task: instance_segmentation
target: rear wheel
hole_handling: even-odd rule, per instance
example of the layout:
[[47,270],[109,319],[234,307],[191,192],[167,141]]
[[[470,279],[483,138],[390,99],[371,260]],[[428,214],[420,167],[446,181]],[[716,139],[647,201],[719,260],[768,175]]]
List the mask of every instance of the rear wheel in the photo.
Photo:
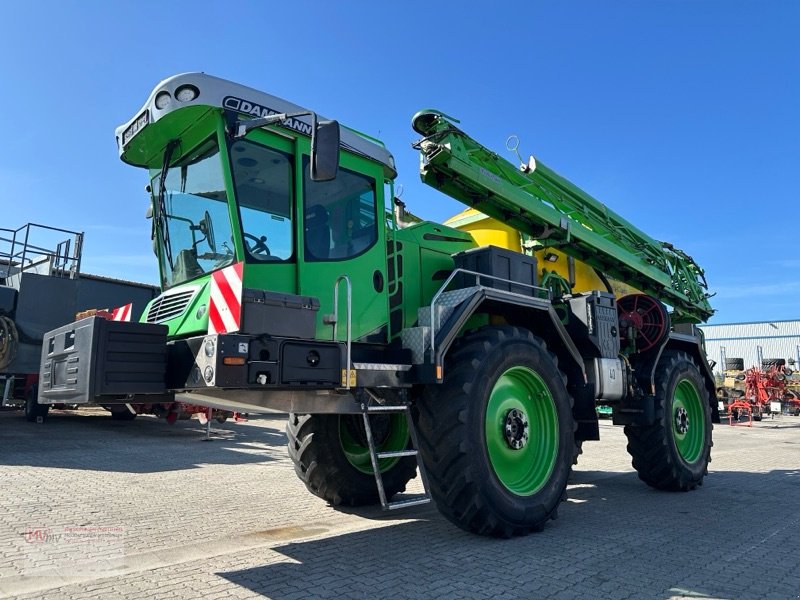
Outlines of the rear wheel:
[[[354,506],[375,504],[380,501],[371,462],[362,415],[308,415],[290,414],[287,426],[288,450],[298,476],[310,492],[334,505]],[[403,450],[409,446],[409,434],[405,416],[401,413],[370,416],[374,442],[378,452]],[[408,482],[416,476],[417,465],[413,457],[380,459],[379,466],[387,499],[404,491]]]
[[480,534],[507,537],[541,530],[548,519],[555,517],[558,506],[564,495],[575,454],[574,423],[563,374],[558,370],[556,359],[547,350],[544,343],[526,330],[510,327],[487,327],[465,337],[447,358],[444,384],[428,386],[419,402],[419,430],[422,457],[429,475],[432,496],[443,516],[463,529]]
[[710,461],[711,435],[712,429],[708,393],[698,367],[686,353],[668,350],[664,352],[659,365],[656,379],[655,422],[648,426],[625,426],[625,433],[628,439],[627,448],[633,459],[633,465],[644,482],[657,489],[686,491],[701,485]]

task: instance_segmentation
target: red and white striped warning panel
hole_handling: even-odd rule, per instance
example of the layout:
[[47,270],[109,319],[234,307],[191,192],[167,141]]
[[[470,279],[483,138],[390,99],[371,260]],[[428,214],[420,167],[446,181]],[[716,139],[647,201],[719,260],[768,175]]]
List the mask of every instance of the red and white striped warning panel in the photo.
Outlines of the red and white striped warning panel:
[[243,263],[239,262],[218,271],[213,272],[210,287],[208,333],[213,334],[234,332],[240,330],[241,320],[241,303],[242,291]]
[[124,321],[128,322],[131,320],[132,306],[132,302],[123,306],[113,309],[111,316],[111,320],[116,321]]

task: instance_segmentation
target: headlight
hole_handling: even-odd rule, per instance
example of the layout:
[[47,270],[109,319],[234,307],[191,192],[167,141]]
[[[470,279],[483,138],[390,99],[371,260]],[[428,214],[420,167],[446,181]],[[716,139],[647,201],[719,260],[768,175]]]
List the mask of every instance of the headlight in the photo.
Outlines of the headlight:
[[162,110],[166,108],[170,104],[171,98],[170,93],[163,91],[158,93],[155,99],[155,105],[157,109]]
[[177,101],[186,102],[191,101],[197,98],[199,94],[199,90],[195,86],[191,85],[185,85],[178,87],[175,93]]

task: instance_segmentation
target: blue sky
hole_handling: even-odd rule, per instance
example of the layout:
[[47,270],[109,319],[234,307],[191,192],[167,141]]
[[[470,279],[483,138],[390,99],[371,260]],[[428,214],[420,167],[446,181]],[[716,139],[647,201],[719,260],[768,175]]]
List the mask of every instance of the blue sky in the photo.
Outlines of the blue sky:
[[655,238],[669,241],[690,254],[705,268],[718,312],[710,323],[800,318],[800,257],[797,250],[797,161],[800,156],[800,2],[789,0],[640,0],[549,2],[272,2],[34,1],[4,4],[0,25],[0,227],[16,227],[32,221],[86,232],[83,271],[136,280],[157,281],[156,263],[150,248],[145,172],[122,164],[117,155],[113,129],[134,115],[159,80],[182,71],[203,71],[284,97],[384,140],[396,157],[408,209],[430,220],[444,220],[463,207],[420,183],[409,118],[420,108],[438,108],[460,119],[466,132],[513,161],[504,147],[510,133],[521,137],[521,152],[534,155]]

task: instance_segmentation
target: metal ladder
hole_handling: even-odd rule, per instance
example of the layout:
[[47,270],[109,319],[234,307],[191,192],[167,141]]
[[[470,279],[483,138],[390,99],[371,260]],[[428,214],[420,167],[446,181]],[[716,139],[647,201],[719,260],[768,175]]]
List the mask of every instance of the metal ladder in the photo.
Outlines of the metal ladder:
[[[427,476],[418,450],[419,444],[409,405],[361,405],[364,410],[362,413],[373,470],[381,503],[383,510],[391,510],[425,504],[431,501]],[[387,499],[379,464],[379,459],[410,457],[415,456],[423,488],[423,493],[407,499],[390,502]],[[378,452],[375,445],[369,418],[371,414],[386,414],[388,413],[404,413],[412,443],[413,448],[405,450]]]

